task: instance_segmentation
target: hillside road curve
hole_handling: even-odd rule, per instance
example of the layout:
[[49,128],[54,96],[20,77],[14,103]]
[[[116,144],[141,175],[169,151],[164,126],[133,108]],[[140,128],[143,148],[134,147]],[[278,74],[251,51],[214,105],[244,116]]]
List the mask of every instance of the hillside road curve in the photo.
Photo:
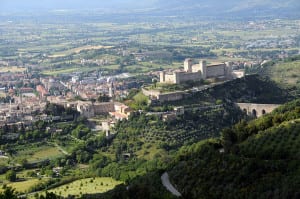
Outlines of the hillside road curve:
[[165,172],[161,177],[162,183],[166,189],[174,195],[178,197],[181,197],[182,196],[178,191],[171,183],[169,179],[169,176],[167,172]]

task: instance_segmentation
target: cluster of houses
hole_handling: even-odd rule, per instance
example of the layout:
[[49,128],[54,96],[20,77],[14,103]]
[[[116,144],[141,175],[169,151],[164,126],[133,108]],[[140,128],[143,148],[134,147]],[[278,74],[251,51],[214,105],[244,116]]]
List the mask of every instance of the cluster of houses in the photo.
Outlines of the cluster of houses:
[[[102,122],[101,128],[109,135],[111,129],[117,121],[128,119],[132,111],[127,105],[117,102],[120,99],[127,97],[131,88],[141,88],[140,83],[131,79],[129,74],[122,74],[114,76],[102,76],[101,71],[96,71],[89,73],[76,73],[63,75],[56,77],[44,77],[36,78],[26,71],[14,73],[10,72],[6,73],[0,73],[0,80],[1,84],[0,91],[5,96],[10,96],[12,101],[0,104],[0,126],[11,124],[29,124],[39,120],[61,120],[60,116],[54,117],[45,115],[44,112],[47,103],[57,104],[77,111],[83,116],[87,118],[92,118],[99,115],[105,115],[109,119]],[[245,72],[240,70],[241,74],[237,74],[238,70],[233,70],[234,64],[229,62],[228,63],[208,64],[202,60],[197,64],[191,59],[185,59],[183,70],[179,71],[173,71],[172,75],[165,71],[155,74],[160,77],[160,83],[171,83],[180,84],[189,81],[197,81],[203,79],[218,77],[232,78],[233,77],[243,77]],[[185,93],[179,92],[173,93],[157,93],[157,99],[161,101],[169,101],[182,99]],[[163,113],[161,116],[164,121],[169,121],[174,119],[180,114],[184,114],[184,108],[178,107],[173,112]],[[144,94],[150,97],[154,95],[153,91],[149,91],[142,89]],[[98,100],[100,95],[109,97],[104,102]],[[143,54],[135,54],[137,57]],[[82,60],[86,63],[90,60]]]
[[[76,110],[84,117],[89,118],[99,115],[103,115],[107,116],[112,124],[119,120],[127,119],[132,111],[129,107],[124,104],[118,102],[114,102],[115,96],[122,97],[127,96],[128,89],[137,86],[128,81],[123,80],[119,81],[114,77],[110,77],[100,78],[95,76],[85,77],[74,76],[65,81],[58,77],[45,77],[28,79],[28,74],[22,72],[14,73],[8,72],[10,73],[0,73],[1,86],[0,93],[4,98],[9,97],[9,102],[2,102],[0,105],[0,126],[10,125],[25,126],[29,126],[33,123],[40,120],[49,121],[61,121],[63,116],[49,116],[44,113],[47,103],[57,104],[69,108]],[[96,102],[100,94],[108,95],[112,100],[108,102]],[[80,96],[84,101],[76,100],[76,96]],[[122,77],[128,77],[126,74]],[[23,85],[20,87],[17,85]]]

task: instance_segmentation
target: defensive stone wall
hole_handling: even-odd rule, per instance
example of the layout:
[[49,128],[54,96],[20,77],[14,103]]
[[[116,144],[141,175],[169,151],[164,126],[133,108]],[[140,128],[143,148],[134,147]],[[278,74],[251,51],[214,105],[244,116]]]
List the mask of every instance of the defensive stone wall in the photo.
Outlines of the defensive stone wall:
[[207,66],[207,68],[206,72],[207,78],[213,77],[226,76],[226,66],[225,64],[221,64],[219,65]]
[[185,92],[181,91],[176,92],[164,93],[159,92],[161,91],[153,90],[148,90],[144,88],[142,88],[142,90],[143,94],[149,97],[155,97],[157,100],[161,102],[174,101],[183,99]]
[[150,97],[148,96],[153,96],[157,97],[161,92],[157,90],[151,90],[150,88],[150,90],[143,88],[142,87],[142,92],[144,95]]
[[183,72],[179,72],[178,74],[177,72],[176,79],[176,83],[178,84],[189,81],[196,81],[196,80],[200,81],[201,79],[201,74],[200,72],[190,73]]
[[160,102],[176,101],[179,100],[183,99],[184,97],[185,92],[175,92],[171,93],[167,93],[159,94],[157,98]]

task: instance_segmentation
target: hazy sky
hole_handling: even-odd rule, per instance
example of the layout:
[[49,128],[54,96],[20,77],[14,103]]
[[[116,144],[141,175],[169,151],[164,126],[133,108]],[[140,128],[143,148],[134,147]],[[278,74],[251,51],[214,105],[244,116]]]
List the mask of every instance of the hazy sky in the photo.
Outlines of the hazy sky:
[[295,10],[300,9],[300,0],[0,0],[0,13],[7,13],[17,11],[31,11],[31,12],[56,10],[69,9],[73,10],[92,9],[106,9],[116,11],[126,11],[131,9],[148,8],[164,8],[168,10],[172,10],[172,7],[179,7],[183,9],[190,8],[200,9],[199,10],[199,12],[205,11],[211,11],[215,10],[217,13],[221,11],[232,10],[252,9],[257,7],[262,8],[283,8],[287,7],[292,8]]
[[115,8],[120,7],[124,8],[129,7],[135,7],[137,8],[147,6],[152,6],[150,5],[157,0],[0,0],[0,9],[9,11],[10,10],[37,10],[41,9],[45,10],[62,9],[84,9],[107,8]]

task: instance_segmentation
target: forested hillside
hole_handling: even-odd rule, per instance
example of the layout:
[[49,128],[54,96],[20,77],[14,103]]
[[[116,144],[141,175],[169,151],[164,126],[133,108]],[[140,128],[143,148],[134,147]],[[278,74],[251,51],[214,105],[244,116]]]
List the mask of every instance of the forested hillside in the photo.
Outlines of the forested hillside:
[[[204,198],[299,198],[300,170],[300,145],[300,100],[298,99],[284,105],[275,110],[275,111],[260,118],[249,122],[242,121],[235,125],[222,131],[222,137],[218,139],[209,139],[187,146],[182,146],[173,159],[169,160],[167,168],[173,184],[181,193],[183,198],[193,199]],[[105,194],[101,194],[96,197],[100,198],[128,198],[132,199],[137,198],[175,198],[166,191],[160,180],[163,170],[157,170],[131,180],[128,187],[121,185],[114,190]]]
[[300,100],[296,100],[279,108],[272,113],[256,120],[249,122],[241,122],[231,128],[223,130],[221,139],[217,140],[198,143],[191,146],[183,147],[177,157],[178,162],[174,168],[172,168],[170,173],[174,182],[185,198],[299,198],[300,172],[299,146],[300,140]]

